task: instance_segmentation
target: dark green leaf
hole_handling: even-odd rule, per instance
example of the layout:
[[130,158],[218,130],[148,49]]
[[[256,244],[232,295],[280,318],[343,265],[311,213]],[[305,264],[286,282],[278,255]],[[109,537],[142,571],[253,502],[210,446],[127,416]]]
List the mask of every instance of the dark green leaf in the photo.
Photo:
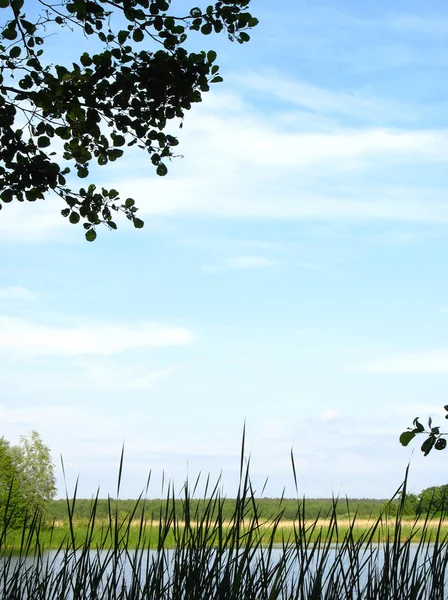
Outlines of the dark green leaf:
[[143,41],[144,37],[144,33],[143,33],[142,29],[138,28],[134,30],[132,35],[133,39],[135,42],[139,42]]
[[212,24],[210,23],[205,23],[201,28],[201,33],[205,35],[208,35],[212,33]]
[[78,177],[81,178],[85,178],[89,175],[89,171],[87,167],[79,167],[77,171]]
[[97,235],[95,230],[94,229],[90,229],[86,232],[85,236],[86,240],[90,242],[92,242],[96,239]]
[[410,442],[415,436],[415,433],[414,433],[410,431],[406,431],[401,434],[399,439],[400,443],[404,446],[407,446]]
[[112,149],[108,150],[107,154],[110,161],[114,161],[118,158],[120,158],[123,154],[123,150],[115,149]]
[[124,145],[126,141],[124,136],[120,135],[115,135],[113,138],[113,145],[116,146],[122,146]]
[[80,61],[83,66],[86,67],[90,66],[92,63],[92,59],[88,53],[86,51],[85,54],[84,52],[80,58]]
[[2,32],[2,36],[6,39],[8,40],[12,40],[16,39],[17,35],[18,35],[16,30],[13,25],[12,27],[5,28]]
[[435,445],[436,439],[435,437],[431,435],[424,441],[421,447],[421,449],[424,454],[424,456],[427,456]]
[[69,219],[70,223],[75,224],[77,224],[80,220],[80,216],[79,214],[75,212],[71,212]]
[[435,444],[435,449],[440,451],[445,449],[447,445],[447,443],[446,439],[442,438],[438,438]]
[[10,50],[9,54],[10,58],[17,58],[20,56],[21,52],[21,47],[19,46],[15,46]]
[[135,218],[133,219],[134,227],[137,228],[143,228],[144,224],[144,223],[141,219],[137,218]]
[[51,142],[51,140],[46,136],[42,136],[38,138],[38,147],[43,148],[50,146]]
[[424,432],[424,426],[419,422],[418,417],[413,421],[414,426],[418,432]]
[[217,53],[215,51],[211,50],[207,52],[207,59],[209,63],[211,63],[215,61],[217,57]]
[[11,189],[5,189],[0,193],[0,197],[3,202],[8,203],[12,201],[13,199],[13,193]]
[[160,163],[157,167],[156,171],[157,175],[161,176],[165,176],[167,174],[168,170],[165,164],[164,163]]

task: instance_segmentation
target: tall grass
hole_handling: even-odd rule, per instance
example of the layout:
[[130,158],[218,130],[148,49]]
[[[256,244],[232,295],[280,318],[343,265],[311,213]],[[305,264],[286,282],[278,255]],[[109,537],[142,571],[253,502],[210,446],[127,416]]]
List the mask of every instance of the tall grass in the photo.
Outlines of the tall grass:
[[[47,528],[39,517],[31,518],[21,532],[10,531],[6,523],[0,535],[0,599],[5,600],[226,600],[324,599],[328,600],[363,599],[367,600],[410,599],[442,600],[446,595],[447,538],[442,534],[442,521],[435,529],[429,527],[429,521],[416,522],[404,536],[402,524],[403,502],[392,520],[385,514],[372,521],[369,527],[358,530],[356,512],[342,529],[338,523],[336,498],[330,513],[310,522],[305,519],[304,501],[298,499],[296,520],[288,530],[281,528],[282,504],[280,500],[277,515],[264,516],[259,509],[249,476],[249,466],[243,462],[243,444],[239,485],[234,511],[230,519],[223,515],[224,498],[221,493],[219,481],[213,484],[206,478],[200,505],[190,500],[199,494],[200,478],[183,486],[181,498],[182,512],[174,509],[178,497],[172,484],[168,486],[166,498],[157,515],[145,515],[145,493],[136,501],[133,513],[122,518],[114,501],[110,499],[108,520],[97,524],[96,515],[97,497],[92,500],[90,516],[81,532],[73,519],[76,503],[76,490],[72,500],[67,499],[68,531],[54,550],[46,551],[42,539],[49,539],[54,547],[55,526]],[[121,459],[117,495],[119,491],[122,467]],[[405,492],[406,480],[401,491]]]

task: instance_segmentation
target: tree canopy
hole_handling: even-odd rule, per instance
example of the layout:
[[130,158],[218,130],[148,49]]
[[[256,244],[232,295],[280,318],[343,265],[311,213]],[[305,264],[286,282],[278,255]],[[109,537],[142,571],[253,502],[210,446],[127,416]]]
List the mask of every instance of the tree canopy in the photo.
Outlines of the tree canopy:
[[56,485],[54,473],[54,466],[49,448],[45,445],[37,431],[32,431],[29,435],[21,437],[20,442],[17,446],[12,446],[4,437],[0,437],[0,531],[5,527],[20,527],[23,523],[25,518],[31,518],[42,515],[45,511],[47,503],[56,496]]
[[[209,89],[210,84],[222,81],[215,51],[189,52],[186,40],[192,31],[206,35],[225,32],[230,40],[244,43],[251,39],[247,31],[259,23],[247,10],[250,0],[221,0],[204,8],[194,7],[186,14],[170,14],[171,0],[23,0],[0,0],[0,209],[4,203],[42,200],[52,191],[65,202],[62,214],[74,224],[82,222],[88,242],[96,239],[96,227],[102,223],[116,230],[115,213],[122,212],[138,229],[143,226],[133,198],[122,199],[118,190],[99,188],[93,183],[77,189],[75,176],[86,180],[93,163],[104,166],[121,158],[126,149],[135,145],[147,153],[157,175],[164,176],[178,142],[176,137],[165,132],[168,123],[176,119],[181,125],[186,113]],[[47,41],[58,32],[62,44],[81,48],[74,63],[53,64],[48,56]]]

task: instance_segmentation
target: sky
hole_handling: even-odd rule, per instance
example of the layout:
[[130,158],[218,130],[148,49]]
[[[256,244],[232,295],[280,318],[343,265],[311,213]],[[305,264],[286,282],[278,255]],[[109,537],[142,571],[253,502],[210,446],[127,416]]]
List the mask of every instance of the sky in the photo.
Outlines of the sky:
[[[224,494],[236,495],[243,428],[246,432],[245,451],[256,493],[268,496],[337,496],[389,498],[398,489],[410,462],[409,488],[414,492],[447,482],[448,451],[421,456],[419,440],[404,449],[397,439],[416,416],[443,426],[448,394],[448,111],[448,10],[440,0],[361,3],[353,1],[252,0],[251,12],[261,20],[247,45],[232,44],[224,37],[197,37],[197,48],[217,50],[223,81],[186,115],[182,130],[175,129],[182,157],[171,161],[167,177],[156,177],[146,155],[133,151],[109,168],[93,169],[88,183],[110,186],[135,199],[146,227],[136,231],[124,218],[116,231],[99,230],[96,242],[86,243],[81,229],[60,216],[61,205],[52,197],[35,205],[7,204],[0,213],[0,434],[13,443],[35,428],[52,451],[60,497],[72,493],[78,476],[78,497],[115,496],[120,454],[125,447],[120,497],[137,498],[152,473],[148,496],[161,496],[163,480],[172,480],[179,492],[186,478],[221,478]],[[63,35],[50,39],[54,56],[68,47]],[[290,452],[294,454],[298,491],[294,487]]]

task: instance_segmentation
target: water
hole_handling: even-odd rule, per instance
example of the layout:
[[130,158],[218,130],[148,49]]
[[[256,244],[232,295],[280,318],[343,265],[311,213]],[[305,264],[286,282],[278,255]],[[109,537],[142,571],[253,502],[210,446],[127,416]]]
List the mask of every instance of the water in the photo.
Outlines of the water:
[[324,598],[328,600],[341,600],[346,598],[386,600],[390,599],[441,600],[446,598],[447,585],[446,568],[448,559],[446,546],[422,545],[414,544],[346,547],[323,545],[312,545],[306,550],[299,546],[280,547],[271,549],[245,548],[238,552],[205,548],[157,551],[153,550],[93,551],[47,551],[33,557],[13,557],[0,559],[0,600],[163,600],[259,599],[293,599]]

